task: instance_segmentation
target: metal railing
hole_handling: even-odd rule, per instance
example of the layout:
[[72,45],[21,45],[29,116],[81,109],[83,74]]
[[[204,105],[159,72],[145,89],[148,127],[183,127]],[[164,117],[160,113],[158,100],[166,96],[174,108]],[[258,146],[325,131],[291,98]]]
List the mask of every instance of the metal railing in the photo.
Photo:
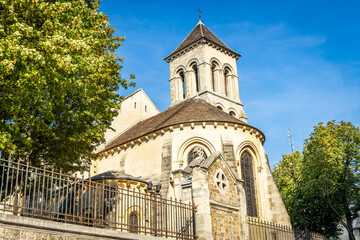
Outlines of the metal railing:
[[166,199],[154,192],[145,192],[140,189],[120,188],[116,180],[96,181],[89,179],[82,179],[40,168],[33,167],[29,165],[0,159],[0,211],[15,215],[90,226],[148,235],[180,239],[195,239],[195,226],[194,219],[195,209],[192,204],[170,199]]
[[249,231],[250,239],[263,240],[324,240],[328,238],[320,234],[301,230],[293,229],[289,226],[287,226],[258,219],[259,218],[248,217],[247,222],[249,226]]

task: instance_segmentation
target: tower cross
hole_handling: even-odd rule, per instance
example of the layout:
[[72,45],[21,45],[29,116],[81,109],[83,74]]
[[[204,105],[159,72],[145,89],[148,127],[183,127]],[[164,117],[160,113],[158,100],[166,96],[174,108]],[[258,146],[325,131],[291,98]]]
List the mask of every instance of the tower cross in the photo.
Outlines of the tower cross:
[[199,7],[197,10],[199,13],[199,21],[201,21],[201,14],[202,12]]

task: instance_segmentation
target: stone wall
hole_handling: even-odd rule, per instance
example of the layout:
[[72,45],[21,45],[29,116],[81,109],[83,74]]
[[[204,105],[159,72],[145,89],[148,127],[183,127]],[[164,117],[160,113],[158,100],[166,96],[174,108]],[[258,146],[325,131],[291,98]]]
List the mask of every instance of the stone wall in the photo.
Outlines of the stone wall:
[[[241,227],[239,211],[240,209],[236,183],[230,174],[228,169],[226,167],[224,162],[219,159],[213,165],[209,170],[207,177],[210,195],[211,216],[212,230],[214,239],[225,240],[240,239],[241,233]],[[219,171],[220,168],[227,178],[227,183],[228,185],[225,191],[221,192],[218,187],[216,181],[216,175]]]
[[[234,207],[239,207],[239,199],[237,193],[236,184],[234,180],[228,172],[228,171],[225,167],[223,162],[221,160],[217,160],[214,164],[209,170],[208,175],[207,175],[209,187],[210,195],[210,199],[214,201],[219,202],[230,205]],[[218,169],[222,169],[228,181],[228,185],[227,190],[223,193],[220,192],[218,188],[214,179],[214,175],[216,174]]]
[[215,206],[212,206],[211,209],[212,226],[213,234],[214,239],[229,240],[240,240],[240,220],[239,215],[237,212],[227,211],[224,209],[219,208]]
[[13,240],[84,240],[101,239],[105,240],[116,239],[137,239],[156,240],[165,239],[156,237],[117,231],[113,230],[89,227],[78,225],[58,222],[38,219],[16,216],[3,213],[0,213],[0,239]]

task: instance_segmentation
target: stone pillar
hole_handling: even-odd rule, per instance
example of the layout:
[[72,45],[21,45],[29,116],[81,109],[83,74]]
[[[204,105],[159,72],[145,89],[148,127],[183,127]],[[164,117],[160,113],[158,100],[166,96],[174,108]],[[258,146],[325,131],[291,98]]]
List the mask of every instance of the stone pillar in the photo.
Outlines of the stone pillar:
[[170,174],[172,162],[171,158],[172,152],[172,139],[167,139],[166,141],[165,139],[162,149],[162,156],[161,169],[161,173],[160,182],[162,186],[161,191],[161,193],[162,195],[167,197],[169,188],[170,180]]
[[220,69],[215,69],[214,72],[214,90],[216,93],[220,93],[220,82],[219,80],[221,71],[218,70]]
[[232,77],[232,75],[228,74],[228,75],[223,77],[225,78],[224,81],[226,81],[226,87],[227,97],[231,99],[233,98],[233,92],[232,94],[233,90]]
[[199,88],[199,92],[203,91],[204,90],[212,90],[212,84],[211,79],[212,81],[211,74],[211,69],[210,64],[204,62],[200,64],[198,68],[199,80],[199,84],[200,84]]
[[211,219],[210,202],[210,196],[208,184],[206,176],[206,170],[202,168],[198,165],[193,168],[192,182],[193,196],[193,200],[195,207],[196,205],[197,210],[195,214],[196,234],[199,240],[211,240],[213,239]]
[[233,75],[234,87],[234,99],[238,101],[240,101],[239,90],[239,77],[235,75]]
[[223,149],[223,153],[226,159],[226,160],[230,167],[233,171],[235,175],[238,175],[235,177],[239,177],[239,175],[236,163],[234,149],[233,144],[231,140],[225,140],[223,139],[222,143]]
[[186,98],[188,98],[192,97],[196,95],[196,82],[195,71],[193,70],[189,70],[187,71],[186,72],[185,80],[186,88],[185,86],[186,92]]
[[240,209],[239,214],[241,226],[240,227],[241,235],[241,239],[248,240],[250,239],[249,232],[249,226],[247,222],[247,211],[246,194],[243,186],[243,182],[241,181],[237,181],[236,186],[237,184],[238,194],[240,203]]
[[177,102],[176,101],[177,97],[175,96],[177,95],[176,90],[176,78],[173,78],[169,80],[170,86],[171,103]]
[[182,78],[180,77],[175,77],[169,80],[170,84],[170,90],[171,100],[171,104],[174,104],[182,100],[183,100],[183,95]]
[[176,79],[177,83],[176,81],[177,89],[177,101],[180,101],[184,99],[183,97],[183,93],[182,78],[180,77]]

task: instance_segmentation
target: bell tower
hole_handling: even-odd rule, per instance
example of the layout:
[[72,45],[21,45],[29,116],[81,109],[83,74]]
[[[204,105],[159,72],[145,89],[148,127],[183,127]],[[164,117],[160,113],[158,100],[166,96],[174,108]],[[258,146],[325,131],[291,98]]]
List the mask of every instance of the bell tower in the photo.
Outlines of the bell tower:
[[236,60],[242,55],[232,50],[226,45],[199,20],[198,24],[194,28],[175,50],[168,56],[164,60],[170,64],[170,80],[171,106],[175,105],[183,100],[194,97],[199,97],[242,121],[247,122],[247,118],[240,100]]

